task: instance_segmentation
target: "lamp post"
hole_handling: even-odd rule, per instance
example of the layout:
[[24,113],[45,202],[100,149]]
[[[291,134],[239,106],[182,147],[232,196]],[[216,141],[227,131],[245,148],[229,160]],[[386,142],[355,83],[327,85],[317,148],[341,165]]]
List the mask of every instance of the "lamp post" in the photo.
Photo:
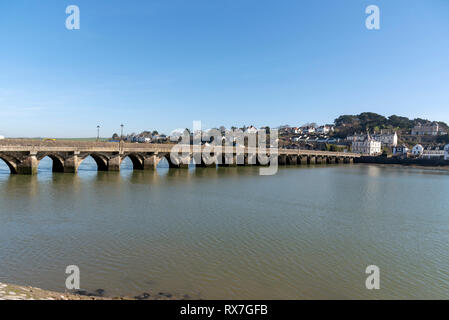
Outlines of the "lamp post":
[[100,133],[100,127],[101,126],[97,125],[97,143],[99,141]]
[[121,140],[123,140],[123,129],[124,125],[122,123],[121,125]]

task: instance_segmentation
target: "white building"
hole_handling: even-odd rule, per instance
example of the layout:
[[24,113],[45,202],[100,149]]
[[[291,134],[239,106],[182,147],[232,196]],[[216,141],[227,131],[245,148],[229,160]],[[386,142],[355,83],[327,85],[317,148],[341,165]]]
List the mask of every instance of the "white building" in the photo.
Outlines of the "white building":
[[418,144],[416,145],[412,148],[412,153],[413,155],[418,157],[422,155],[424,151],[424,149],[422,145]]
[[439,124],[437,123],[433,123],[430,125],[425,125],[419,124],[412,129],[412,135],[438,135],[439,131]]
[[409,150],[407,146],[403,145],[401,146],[394,146],[392,150],[393,150],[393,154],[394,156],[398,156],[407,155],[410,150]]
[[398,143],[398,136],[396,132],[392,133],[383,133],[382,130],[380,134],[374,134],[372,137],[373,139],[382,143],[382,144],[392,147],[390,146],[396,147]]
[[382,143],[371,138],[372,137],[368,134],[367,134],[364,141],[353,141],[352,144],[352,152],[370,155],[377,155],[381,153],[381,149]]
[[431,149],[432,148],[426,149],[424,150],[422,156],[421,154],[421,158],[428,159],[443,159],[445,154],[445,150],[438,147],[437,148]]
[[0,140],[1,140],[5,139],[5,137],[0,135]]
[[[398,143],[398,136],[396,132],[392,133],[385,133],[381,131],[381,133],[375,134],[372,135],[371,138],[376,141],[380,142],[384,145],[386,145],[390,147],[396,147]],[[356,134],[347,137],[346,140],[354,142],[355,141],[364,141],[366,138],[366,134],[362,134],[354,133]]]
[[308,134],[315,133],[316,129],[313,127],[304,127],[306,128],[302,128],[302,132],[305,134]]
[[334,130],[333,126],[327,125],[323,125],[325,126],[321,126],[316,129],[316,132],[320,134],[326,134],[332,131],[334,131]]
[[149,143],[151,142],[151,138],[147,137],[144,137],[142,136],[137,138],[137,142],[142,143]]
[[444,149],[444,160],[445,160],[449,161],[449,144],[445,146]]

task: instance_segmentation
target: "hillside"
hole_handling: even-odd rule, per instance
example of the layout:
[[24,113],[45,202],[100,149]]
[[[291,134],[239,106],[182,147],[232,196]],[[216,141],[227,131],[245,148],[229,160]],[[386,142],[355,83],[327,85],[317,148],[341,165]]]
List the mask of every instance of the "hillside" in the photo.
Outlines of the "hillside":
[[439,124],[441,131],[449,132],[449,127],[445,122],[428,120],[419,118],[411,119],[402,116],[392,115],[388,117],[370,112],[365,112],[358,115],[343,115],[334,120],[335,128],[334,136],[337,137],[344,138],[348,135],[358,132],[366,132],[367,130],[371,132],[378,132],[381,130],[387,130],[396,131],[402,135],[409,135],[413,127],[419,124],[425,125],[429,125],[435,122]]

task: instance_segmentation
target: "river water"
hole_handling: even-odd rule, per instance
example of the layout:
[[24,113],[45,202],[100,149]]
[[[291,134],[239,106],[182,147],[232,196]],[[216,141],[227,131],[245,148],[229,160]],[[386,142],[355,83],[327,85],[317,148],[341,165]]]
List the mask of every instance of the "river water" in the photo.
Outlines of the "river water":
[[[275,176],[259,176],[255,167],[183,169],[160,168],[156,171],[133,172],[130,162],[123,163],[121,173],[97,172],[93,159],[86,159],[78,174],[52,174],[50,158],[41,162],[38,176],[11,176],[6,166],[0,162],[0,282],[28,285],[59,291],[65,291],[65,267],[76,264],[81,270],[81,288],[89,290],[104,289],[107,295],[138,295],[144,292],[162,292],[206,299],[392,299],[408,298],[429,299],[449,299],[449,171],[368,165],[349,165],[294,167],[281,168]],[[367,290],[365,268],[376,264],[380,270],[380,290]]]

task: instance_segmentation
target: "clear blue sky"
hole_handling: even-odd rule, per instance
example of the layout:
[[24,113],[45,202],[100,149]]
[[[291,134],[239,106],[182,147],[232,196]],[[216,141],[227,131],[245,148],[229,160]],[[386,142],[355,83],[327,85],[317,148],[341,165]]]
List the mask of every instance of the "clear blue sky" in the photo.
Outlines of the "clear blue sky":
[[[168,133],[173,129],[191,127],[193,120],[202,120],[204,128],[247,124],[276,126],[282,124],[299,125],[309,122],[330,123],[339,115],[371,111],[386,115],[395,114],[449,122],[449,0],[342,0],[338,1],[262,0],[130,0],[41,0],[0,1],[0,135],[15,136],[91,137],[96,135],[96,124],[101,125],[102,137],[120,131],[120,123],[125,123],[125,132],[155,129]],[[381,29],[373,32],[365,28],[365,8],[371,4],[379,5],[381,12]],[[78,5],[81,12],[81,30],[69,31],[65,28],[65,7],[72,4]]]

